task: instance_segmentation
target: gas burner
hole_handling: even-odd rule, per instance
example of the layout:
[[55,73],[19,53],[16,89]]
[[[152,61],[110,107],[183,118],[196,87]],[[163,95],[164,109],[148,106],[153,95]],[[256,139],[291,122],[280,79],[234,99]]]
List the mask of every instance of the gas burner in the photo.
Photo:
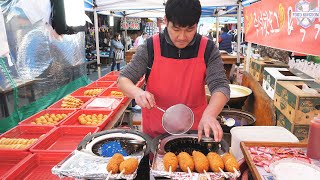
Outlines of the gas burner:
[[150,146],[151,138],[137,131],[131,130],[119,130],[108,130],[96,133],[87,137],[79,144],[78,149],[79,150],[86,152],[93,155],[105,157],[109,157],[116,153],[120,153],[124,155],[147,155],[150,150]]
[[[225,152],[229,152],[229,146],[225,140],[223,140],[220,142],[216,142],[211,138],[203,138],[205,139],[199,142],[198,139],[197,134],[185,134],[181,135],[175,135],[161,136],[153,140],[153,144],[152,149],[154,154],[156,150],[158,154],[164,154],[168,152],[172,152],[176,154],[177,155],[181,152],[186,152],[192,155],[192,151],[196,150],[206,154],[210,152],[214,152],[221,151],[221,149]],[[220,148],[219,146],[220,143]]]

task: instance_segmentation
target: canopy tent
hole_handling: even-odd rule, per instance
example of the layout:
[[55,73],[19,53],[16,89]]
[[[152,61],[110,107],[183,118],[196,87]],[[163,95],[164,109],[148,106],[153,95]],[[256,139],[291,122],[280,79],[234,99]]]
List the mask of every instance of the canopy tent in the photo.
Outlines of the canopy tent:
[[[92,4],[90,11],[93,9],[94,13],[94,17],[95,31],[96,39],[99,39],[98,34],[97,13],[99,12],[105,14],[120,16],[129,17],[164,17],[164,11],[166,0],[162,0],[157,1],[151,0],[85,0],[85,5]],[[246,5],[260,0],[241,0],[243,1],[235,0],[200,0],[202,8],[202,16],[221,16],[229,13],[233,16],[237,16],[238,20],[238,32],[241,32],[240,28],[241,24],[240,20],[241,18],[241,6]],[[97,59],[97,63],[100,64],[99,40],[96,41]],[[238,50],[237,65],[240,61],[240,36],[238,36]],[[219,23],[217,17],[217,28]],[[99,78],[101,73],[98,73]]]

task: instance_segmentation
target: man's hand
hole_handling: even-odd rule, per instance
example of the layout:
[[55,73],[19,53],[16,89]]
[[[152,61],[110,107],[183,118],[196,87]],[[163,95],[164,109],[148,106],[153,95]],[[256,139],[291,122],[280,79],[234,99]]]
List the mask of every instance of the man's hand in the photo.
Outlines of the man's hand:
[[198,138],[199,140],[202,138],[203,132],[204,131],[205,136],[208,137],[210,136],[210,132],[212,131],[214,135],[214,139],[216,142],[220,142],[222,138],[223,134],[223,132],[220,124],[217,120],[217,119],[211,116],[210,116],[203,114],[203,115],[198,127]]
[[154,107],[155,105],[154,95],[147,91],[145,91],[141,90],[137,92],[134,97],[136,102],[139,106],[143,108],[147,108],[150,109]]

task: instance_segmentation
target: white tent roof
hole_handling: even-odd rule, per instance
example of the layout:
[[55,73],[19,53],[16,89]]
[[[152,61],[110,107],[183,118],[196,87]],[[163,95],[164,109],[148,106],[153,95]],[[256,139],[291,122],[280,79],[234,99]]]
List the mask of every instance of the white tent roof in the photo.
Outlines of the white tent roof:
[[[165,0],[115,0],[96,0],[97,8],[97,10],[134,10],[153,9],[163,9],[164,7]],[[202,7],[213,6],[228,6],[235,5],[237,4],[237,0],[200,0]]]

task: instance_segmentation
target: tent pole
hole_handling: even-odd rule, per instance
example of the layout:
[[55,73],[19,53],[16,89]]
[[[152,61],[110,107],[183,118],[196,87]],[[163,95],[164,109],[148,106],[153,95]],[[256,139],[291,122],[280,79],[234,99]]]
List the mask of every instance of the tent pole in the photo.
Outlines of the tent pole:
[[101,76],[100,60],[100,56],[99,41],[99,37],[98,22],[98,16],[97,11],[95,6],[94,9],[94,18],[95,32],[96,48],[97,63],[98,69],[98,78],[102,77]]
[[241,2],[242,1],[238,1],[238,7],[237,16],[238,14],[237,19],[237,64],[235,65],[239,66],[240,64],[240,49],[241,33],[242,35],[241,30],[241,10],[242,12],[241,5],[242,7]]
[[246,61],[245,66],[245,71],[249,72],[250,65],[250,61],[252,50],[252,43],[250,42],[248,42],[248,45],[246,54],[246,58],[245,63]]
[[[128,29],[124,28],[125,32],[125,39],[124,37],[125,41],[124,40],[125,43],[125,51],[129,50],[128,49],[127,42],[127,30]],[[124,15],[124,24],[126,24],[127,17],[126,16],[126,12]]]
[[216,18],[216,46],[219,47],[219,15],[217,14],[219,14],[217,11]]

